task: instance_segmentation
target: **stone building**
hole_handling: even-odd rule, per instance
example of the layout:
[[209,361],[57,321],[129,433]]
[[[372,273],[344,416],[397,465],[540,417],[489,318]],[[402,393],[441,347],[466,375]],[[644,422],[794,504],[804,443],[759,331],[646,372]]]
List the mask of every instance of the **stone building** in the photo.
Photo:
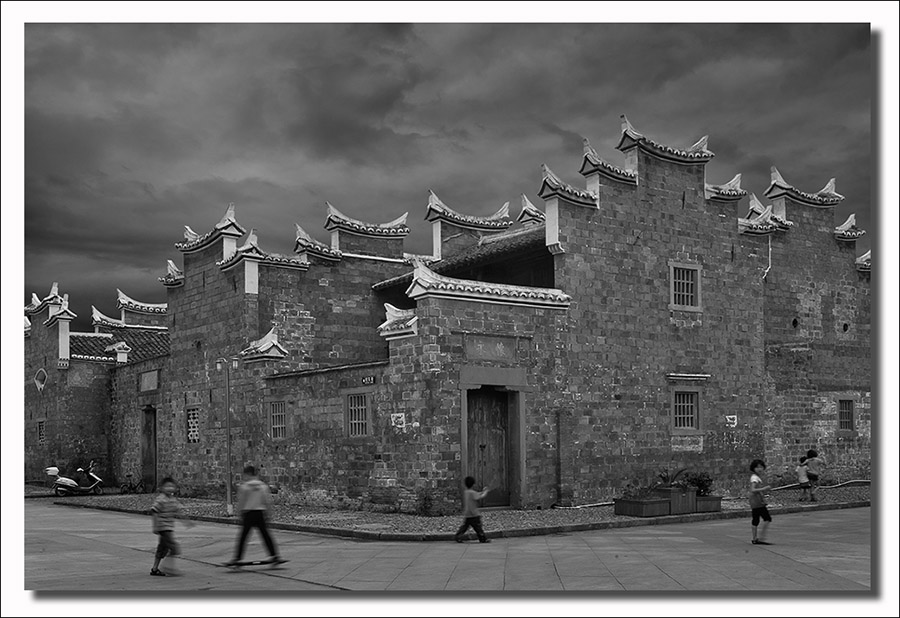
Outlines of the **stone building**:
[[[795,189],[774,168],[763,201],[742,189],[740,173],[724,185],[706,183],[705,164],[713,157],[704,138],[685,150],[660,144],[638,133],[624,117],[618,147],[625,157],[621,167],[605,162],[586,141],[580,170],[586,188],[576,188],[544,166],[537,207],[523,194],[520,214],[513,221],[506,203],[488,218],[463,214],[430,192],[425,216],[432,224],[433,251],[425,257],[403,253],[407,214],[383,225],[354,220],[327,203],[327,245],[297,226],[294,256],[270,254],[236,219],[234,207],[205,235],[185,227],[181,269],[172,260],[160,282],[168,288],[167,304],[150,306],[119,293],[120,319],[94,314],[95,333],[69,333],[72,314],[57,289],[26,307],[26,402],[26,476],[74,454],[66,445],[73,434],[85,437],[79,456],[101,456],[111,479],[138,471],[149,484],[172,473],[195,495],[224,496],[224,483],[251,462],[291,500],[436,513],[457,511],[460,479],[470,474],[492,489],[487,505],[533,508],[611,499],[631,479],[648,479],[663,469],[686,467],[710,473],[719,490],[740,491],[751,459],[762,456],[775,473],[786,470],[810,447],[825,454],[832,479],[868,478],[870,463],[870,255],[856,256],[855,242],[863,233],[851,218],[835,227],[833,209],[842,199],[831,180],[816,194]],[[231,407],[231,466],[227,462],[226,379]]]

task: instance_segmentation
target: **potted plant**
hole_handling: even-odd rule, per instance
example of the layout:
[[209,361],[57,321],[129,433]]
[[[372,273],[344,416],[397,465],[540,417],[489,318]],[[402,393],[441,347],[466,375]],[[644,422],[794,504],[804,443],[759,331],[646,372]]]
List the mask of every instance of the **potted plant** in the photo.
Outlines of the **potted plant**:
[[633,482],[627,484],[622,491],[622,497],[614,499],[614,513],[618,515],[624,515],[638,517],[650,517],[670,514],[670,507],[668,499],[654,495],[653,486]]
[[670,514],[681,514],[694,512],[696,508],[696,489],[688,483],[685,476],[686,469],[680,469],[676,471],[671,471],[663,468],[658,475],[659,482],[653,488],[656,494],[667,498],[670,502]]
[[685,478],[687,483],[695,488],[696,492],[696,512],[716,512],[721,511],[721,496],[717,496],[711,495],[713,481],[709,474],[705,472],[691,472]]

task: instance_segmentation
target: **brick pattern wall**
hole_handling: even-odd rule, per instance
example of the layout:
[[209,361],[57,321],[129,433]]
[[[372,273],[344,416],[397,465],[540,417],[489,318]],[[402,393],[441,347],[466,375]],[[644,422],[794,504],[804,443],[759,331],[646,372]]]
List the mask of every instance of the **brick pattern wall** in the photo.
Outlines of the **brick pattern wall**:
[[125,311],[125,323],[131,325],[154,326],[166,326],[167,322],[167,317],[165,313],[159,314],[149,314],[130,310],[126,308]]
[[365,236],[354,234],[341,229],[338,232],[340,250],[343,252],[392,258],[403,258],[403,248],[404,240],[402,237],[398,238],[384,238]]
[[[31,335],[25,339],[24,386],[25,399],[24,472],[26,480],[47,480],[44,468],[55,465],[63,475],[74,476],[77,468],[85,466],[93,458],[101,461],[94,471],[107,482],[108,428],[110,406],[108,365],[75,360],[70,361],[68,369],[58,369],[57,364],[59,347],[57,325],[46,327],[42,322],[48,318],[45,312],[31,317]],[[34,384],[35,375],[42,368],[48,375],[42,392]],[[39,422],[44,422],[44,444],[39,443]]]
[[[827,461],[826,479],[837,481],[869,477],[871,464],[870,307],[870,275],[855,269],[856,244],[835,241],[832,234],[835,224],[833,209],[814,208],[783,198],[788,218],[796,223],[789,232],[775,236],[772,241],[772,267],[765,281],[765,323],[767,432],[765,457],[770,470],[782,475],[786,483],[795,481],[794,471],[798,458],[812,447]],[[842,399],[854,401],[854,429],[850,431],[839,429],[838,402]]]

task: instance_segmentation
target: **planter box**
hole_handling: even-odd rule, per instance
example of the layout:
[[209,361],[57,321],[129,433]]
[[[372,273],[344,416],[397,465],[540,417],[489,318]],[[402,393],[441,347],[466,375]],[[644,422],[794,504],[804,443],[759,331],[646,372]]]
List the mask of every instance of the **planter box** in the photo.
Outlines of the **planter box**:
[[716,512],[721,511],[721,504],[722,496],[696,496],[696,512]]
[[678,514],[691,513],[696,511],[696,489],[685,489],[674,487],[661,487],[653,490],[657,495],[664,496],[670,501],[670,514]]
[[636,499],[628,499],[618,498],[614,500],[614,513],[618,515],[624,515],[638,517],[650,517],[668,515],[670,514],[670,505],[668,500],[664,498]]

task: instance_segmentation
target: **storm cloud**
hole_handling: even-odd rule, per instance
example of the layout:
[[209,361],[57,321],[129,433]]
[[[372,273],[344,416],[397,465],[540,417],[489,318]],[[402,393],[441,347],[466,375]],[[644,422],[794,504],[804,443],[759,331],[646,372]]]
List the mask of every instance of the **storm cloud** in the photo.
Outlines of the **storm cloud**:
[[[776,165],[789,183],[804,191],[818,191],[833,175],[846,199],[835,211],[835,226],[855,211],[859,225],[873,234],[871,114],[874,78],[869,24],[25,24],[25,305],[34,291],[42,298],[55,280],[70,297],[78,328],[88,328],[91,304],[114,316],[115,288],[145,302],[164,302],[165,290],[157,281],[168,259],[181,263],[175,247],[185,224],[204,234],[218,221],[230,201],[236,204],[238,222],[256,230],[266,251],[290,253],[296,222],[324,241],[325,199],[353,218],[379,223],[410,211],[407,252],[429,252],[431,240],[423,218],[430,188],[450,206],[465,213],[487,215],[524,192],[536,200],[542,162],[576,185],[584,135],[610,163],[618,163],[619,116],[625,113],[640,132],[666,145],[687,146],[706,133],[716,157],[707,167],[707,181],[719,184],[742,172],[744,188],[760,196],[769,184],[769,166]],[[859,255],[869,247],[869,235],[856,248]]]

